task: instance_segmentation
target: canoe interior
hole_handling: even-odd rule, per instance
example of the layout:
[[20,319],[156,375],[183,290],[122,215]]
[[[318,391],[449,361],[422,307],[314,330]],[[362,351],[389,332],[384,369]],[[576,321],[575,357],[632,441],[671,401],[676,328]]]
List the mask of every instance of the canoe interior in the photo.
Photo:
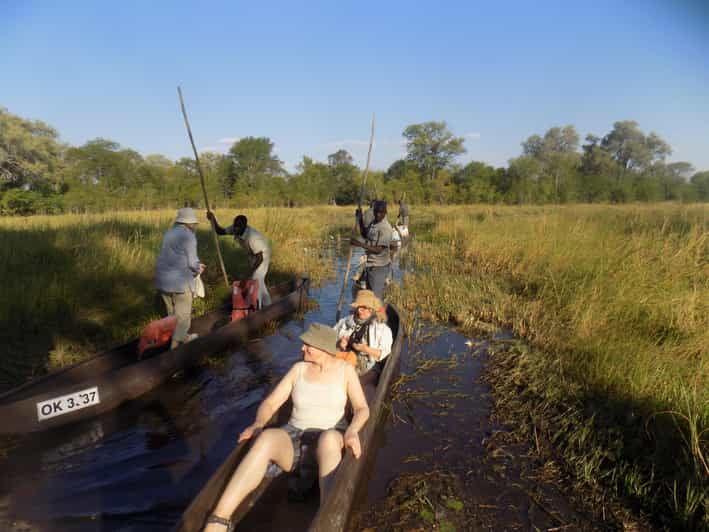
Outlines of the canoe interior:
[[[12,403],[20,400],[94,378],[119,369],[137,362],[137,350],[138,338],[127,343],[115,347],[93,356],[86,360],[40,377],[0,395],[0,405]],[[190,331],[204,336],[230,322],[231,303],[229,299],[220,307],[192,320]],[[296,290],[302,280],[295,279],[268,288],[274,303]],[[146,351],[143,361],[165,352],[167,348]]]
[[[402,340],[398,311],[391,305],[387,308],[388,322],[394,337],[392,352],[386,360],[376,389],[364,390],[370,400],[370,418],[360,433],[363,455],[358,461],[347,451],[339,467],[328,499],[320,509],[317,487],[304,501],[288,501],[288,475],[282,475],[275,480],[265,479],[259,486],[237,509],[231,519],[238,523],[237,530],[316,530],[332,532],[344,529],[349,518],[359,480],[366,465],[371,462],[375,453],[375,434],[384,416],[384,400],[398,370]],[[250,441],[238,446],[214,474],[184,513],[175,530],[182,532],[195,532],[201,530],[207,517],[213,508],[238,464],[248,451]],[[285,405],[272,419],[268,426],[278,426],[287,422],[290,405]]]

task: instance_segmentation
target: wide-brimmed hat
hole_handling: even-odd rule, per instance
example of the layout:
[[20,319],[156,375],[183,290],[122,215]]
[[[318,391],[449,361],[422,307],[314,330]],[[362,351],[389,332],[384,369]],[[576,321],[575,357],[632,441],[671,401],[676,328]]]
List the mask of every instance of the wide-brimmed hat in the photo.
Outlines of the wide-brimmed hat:
[[350,305],[352,308],[365,307],[370,309],[375,312],[380,311],[383,306],[383,304],[375,294],[370,290],[363,289],[365,290],[358,290],[355,301]]
[[312,323],[308,329],[299,338],[306,344],[326,352],[334,356],[336,355],[337,349],[337,334],[335,330],[328,326],[320,323]]
[[195,211],[191,208],[182,208],[177,211],[176,223],[195,224],[199,223]]

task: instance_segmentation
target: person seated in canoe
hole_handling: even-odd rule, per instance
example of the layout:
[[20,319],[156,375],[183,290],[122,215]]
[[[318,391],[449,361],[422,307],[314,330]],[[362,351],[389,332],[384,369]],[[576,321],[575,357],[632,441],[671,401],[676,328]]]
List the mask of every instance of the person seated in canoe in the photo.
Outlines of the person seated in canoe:
[[[230,518],[244,498],[257,487],[267,473],[296,472],[301,461],[301,440],[315,432],[318,436],[317,456],[321,503],[325,498],[328,484],[342,458],[343,448],[350,448],[355,458],[359,458],[362,453],[359,432],[369,416],[369,410],[360,381],[353,367],[336,357],[337,336],[333,328],[315,322],[300,337],[303,342],[303,361],[295,364],[258,408],[255,422],[240,434],[239,443],[258,436],[249,452],[240,463],[203,529],[208,532],[222,532],[230,526]],[[292,414],[288,423],[280,428],[263,428],[290,396],[293,404]],[[350,423],[346,424],[345,407],[349,399],[353,413]]]
[[270,305],[271,299],[265,282],[265,278],[268,272],[272,253],[270,244],[264,235],[248,224],[248,218],[243,215],[237,215],[233,220],[233,224],[225,228],[221,227],[212,211],[207,211],[207,217],[213,224],[216,233],[220,235],[233,235],[236,240],[247,254],[250,270],[246,277],[257,281],[259,285],[258,302],[260,308]]
[[371,290],[360,290],[351,306],[354,310],[353,313],[340,320],[334,327],[338,338],[338,357],[343,358],[356,367],[357,373],[361,376],[369,373],[378,361],[382,360],[390,354],[393,341],[392,331],[385,322],[386,315],[381,301]]

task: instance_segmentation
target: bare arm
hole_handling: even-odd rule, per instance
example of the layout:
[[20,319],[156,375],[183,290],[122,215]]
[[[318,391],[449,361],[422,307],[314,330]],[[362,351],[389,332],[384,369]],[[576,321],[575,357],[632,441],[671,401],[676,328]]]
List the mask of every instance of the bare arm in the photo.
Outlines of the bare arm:
[[379,360],[381,356],[382,351],[373,347],[368,346],[365,342],[361,342],[352,346],[356,351],[366,354],[375,360]]
[[281,380],[276,387],[262,402],[258,408],[255,421],[240,434],[239,438],[239,442],[249,439],[261,430],[289,397],[292,391],[298,369],[296,363]]
[[355,458],[359,458],[361,454],[361,445],[359,437],[359,432],[369,417],[369,408],[358,376],[355,371],[351,366],[347,366],[345,370],[347,375],[347,394],[353,409],[353,417],[344,436],[344,440],[345,446],[350,448]]
[[369,346],[365,341],[352,346],[356,350],[365,353],[373,359],[378,361],[384,358],[390,354],[393,342],[392,332],[390,328],[384,324],[380,324],[378,327],[380,331],[376,339],[377,348]]
[[225,228],[221,227],[218,222],[216,218],[216,217],[212,211],[207,211],[207,218],[212,222],[215,232],[219,235],[223,235],[227,234]]

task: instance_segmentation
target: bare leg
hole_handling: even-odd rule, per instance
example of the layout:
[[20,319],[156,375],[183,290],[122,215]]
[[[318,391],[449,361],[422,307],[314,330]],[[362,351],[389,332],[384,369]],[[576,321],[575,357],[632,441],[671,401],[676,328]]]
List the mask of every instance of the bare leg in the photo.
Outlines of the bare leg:
[[[281,429],[266,429],[258,438],[248,453],[240,463],[212,513],[223,518],[229,519],[239,505],[249,493],[256,489],[264,477],[268,466],[271,461],[285,471],[289,471],[293,463],[293,444],[287,433]],[[203,531],[208,532],[224,532],[224,525],[210,524]]]
[[336,469],[342,459],[343,437],[339,431],[331,429],[321,433],[318,442],[317,455],[319,470],[320,504],[322,504],[326,497],[328,490]]

